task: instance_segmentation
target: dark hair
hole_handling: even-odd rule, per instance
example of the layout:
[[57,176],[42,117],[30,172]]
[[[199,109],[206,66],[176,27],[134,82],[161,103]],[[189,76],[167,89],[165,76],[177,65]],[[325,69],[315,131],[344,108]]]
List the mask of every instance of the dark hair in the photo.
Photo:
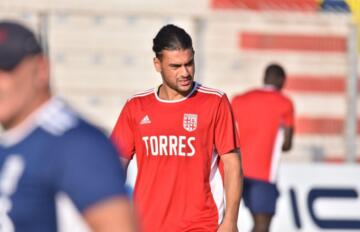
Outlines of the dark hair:
[[282,66],[281,66],[277,64],[271,64],[266,68],[265,72],[264,81],[265,84],[271,84],[278,88],[278,89],[282,89],[283,86],[286,78],[286,74]]
[[152,49],[154,52],[157,58],[161,58],[161,52],[164,50],[179,50],[192,49],[193,51],[192,40],[189,34],[183,29],[172,24],[165,25],[167,26],[162,27],[153,40],[153,45]]

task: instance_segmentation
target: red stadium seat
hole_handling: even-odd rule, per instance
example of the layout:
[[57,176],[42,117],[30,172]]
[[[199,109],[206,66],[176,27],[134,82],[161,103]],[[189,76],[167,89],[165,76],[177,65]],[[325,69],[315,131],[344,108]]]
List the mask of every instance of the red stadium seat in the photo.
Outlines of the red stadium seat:
[[[299,116],[296,120],[296,133],[299,134],[314,134],[331,135],[342,134],[344,131],[345,122],[344,119],[340,118],[321,117],[317,118],[311,118]],[[358,119],[357,133],[360,134],[360,119]]]
[[344,53],[346,50],[346,38],[342,36],[327,36],[304,34],[276,34],[274,33],[270,34],[266,33],[250,32],[241,32],[239,39],[240,45],[239,45],[241,49],[250,50],[281,50],[285,51],[314,52],[337,52]]
[[[304,93],[309,92],[325,93],[340,94],[344,94],[346,90],[346,76],[337,75],[339,76],[333,75],[290,75],[287,80],[285,88],[287,91],[300,92]],[[358,89],[360,92],[360,78],[358,84]]]
[[320,8],[316,0],[211,0],[212,8],[217,9],[238,9],[238,8],[242,9],[259,10],[278,10],[301,11],[316,11]]

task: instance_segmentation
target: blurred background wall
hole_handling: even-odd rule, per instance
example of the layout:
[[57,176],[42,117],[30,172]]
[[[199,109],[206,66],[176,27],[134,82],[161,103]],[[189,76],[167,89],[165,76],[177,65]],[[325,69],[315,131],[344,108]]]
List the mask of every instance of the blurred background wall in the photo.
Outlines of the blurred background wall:
[[[360,192],[360,187],[352,182],[360,170],[346,167],[338,169],[310,166],[291,166],[300,163],[308,164],[341,163],[345,161],[359,161],[360,141],[359,132],[360,99],[356,92],[360,86],[358,75],[357,31],[360,20],[360,0],[166,0],[32,0],[0,0],[0,19],[9,18],[19,20],[38,31],[52,61],[52,86],[56,93],[66,99],[86,117],[110,132],[126,99],[137,92],[154,87],[162,81],[153,68],[152,38],[164,24],[173,23],[185,28],[193,37],[196,53],[196,79],[206,85],[224,90],[230,98],[237,93],[261,86],[264,68],[271,62],[277,62],[284,66],[289,76],[285,91],[295,102],[296,112],[296,131],[294,149],[282,158],[288,165],[280,171],[280,186],[287,197],[280,200],[280,214],[283,224],[289,222],[292,227],[275,223],[275,231],[292,231],[287,228],[300,228],[296,222],[294,201],[299,203],[301,220],[310,220],[309,212],[304,207],[309,204],[309,197],[315,186],[334,185],[334,183],[344,183]],[[314,218],[303,231],[317,231]],[[334,204],[321,208],[324,214],[334,210]],[[360,227],[360,220],[352,220],[353,225]],[[318,178],[314,178],[318,172],[323,174]],[[354,209],[348,216],[354,217]],[[293,220],[288,219],[294,214]]]
[[[1,0],[0,5],[0,18],[15,18],[30,25],[41,33],[43,41],[48,47],[52,63],[53,87],[57,93],[67,99],[88,118],[108,131],[112,128],[126,99],[134,93],[153,87],[160,82],[160,78],[154,70],[152,64],[152,39],[161,26],[167,23],[175,23],[185,28],[192,36],[195,43],[197,66],[196,78],[204,84],[224,90],[230,97],[235,94],[261,85],[263,70],[269,62],[278,62],[284,66],[289,76],[286,91],[295,102],[297,116],[295,146],[291,154],[283,158],[290,161],[342,161],[346,159],[346,125],[348,101],[347,96],[347,79],[351,63],[347,46],[351,31],[351,24],[358,19],[358,1],[274,0],[154,0],[150,1],[142,0],[123,1],[119,0],[61,0]],[[358,135],[354,140],[358,151],[360,146]],[[351,100],[359,107],[359,97]],[[354,130],[359,133],[360,129],[359,125],[354,125]],[[355,85],[355,89],[359,87],[358,78]]]

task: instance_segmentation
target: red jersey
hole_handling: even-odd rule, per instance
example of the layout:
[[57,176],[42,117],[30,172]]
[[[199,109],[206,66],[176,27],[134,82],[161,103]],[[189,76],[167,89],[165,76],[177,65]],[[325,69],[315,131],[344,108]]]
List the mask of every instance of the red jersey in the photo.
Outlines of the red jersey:
[[275,182],[277,173],[277,169],[282,149],[282,145],[284,140],[283,127],[293,127],[294,121],[294,109],[291,100],[278,91],[270,87],[250,91],[244,94],[235,96],[232,101],[232,105],[240,139],[240,144],[242,156],[242,164],[245,177],[257,179],[270,182]]
[[140,226],[140,231],[151,232],[216,231],[224,213],[222,181],[218,169],[219,156],[227,153],[238,147],[238,140],[230,104],[225,94],[217,90],[208,88],[196,83],[193,89],[189,95],[183,99],[170,101],[160,99],[154,89],[135,95],[128,100],[121,113],[114,129],[111,137],[126,159],[132,159],[135,152],[138,171],[134,192],[134,204],[139,214]]

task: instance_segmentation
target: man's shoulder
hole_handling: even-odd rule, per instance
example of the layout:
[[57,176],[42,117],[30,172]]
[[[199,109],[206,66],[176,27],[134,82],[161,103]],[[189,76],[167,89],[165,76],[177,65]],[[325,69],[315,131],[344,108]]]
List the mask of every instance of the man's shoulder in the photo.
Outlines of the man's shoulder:
[[155,96],[155,90],[154,88],[139,92],[129,97],[123,107],[123,112],[124,110],[128,111],[135,112],[141,109],[145,106],[148,106],[154,103],[156,97]]
[[46,132],[50,136],[62,140],[68,140],[66,139],[73,136],[70,135],[75,135],[74,139],[84,137],[88,137],[92,136],[99,137],[105,136],[98,127],[89,122],[78,114],[75,110],[64,101],[62,100],[56,99],[49,103],[46,107],[41,113],[38,118],[37,122],[39,127]]
[[94,153],[102,153],[103,155],[106,153],[114,153],[115,149],[112,143],[106,134],[104,130],[79,116],[77,118],[77,123],[63,131],[63,134],[52,134],[52,139],[49,140],[51,146],[55,146],[56,152],[62,156],[66,157],[72,154],[81,154],[85,152],[89,155],[97,155]]
[[152,88],[150,89],[149,89],[136,93],[127,99],[127,102],[135,101],[144,99],[148,98],[152,96],[155,90],[156,89]]
[[270,91],[270,95],[271,93],[273,97],[275,103],[282,105],[288,105],[286,106],[292,105],[292,101],[289,96],[285,93],[284,94],[283,90],[276,90],[274,91]]
[[38,126],[49,134],[55,137],[58,137],[64,134],[68,131],[78,126],[80,121],[80,118],[77,113],[73,110],[71,108],[66,102],[58,98],[51,99],[47,104],[37,116],[37,122]]
[[286,104],[291,104],[289,105],[293,104],[291,99],[287,94],[282,91],[277,91],[279,92],[278,95],[279,99]]
[[249,97],[255,97],[262,94],[262,93],[261,89],[250,89],[252,90],[248,90],[244,92],[235,94],[232,99],[233,99],[233,101],[241,100]]
[[202,94],[209,95],[207,96],[212,96],[221,98],[227,95],[224,92],[218,89],[209,87],[199,83],[196,83],[196,91]]

